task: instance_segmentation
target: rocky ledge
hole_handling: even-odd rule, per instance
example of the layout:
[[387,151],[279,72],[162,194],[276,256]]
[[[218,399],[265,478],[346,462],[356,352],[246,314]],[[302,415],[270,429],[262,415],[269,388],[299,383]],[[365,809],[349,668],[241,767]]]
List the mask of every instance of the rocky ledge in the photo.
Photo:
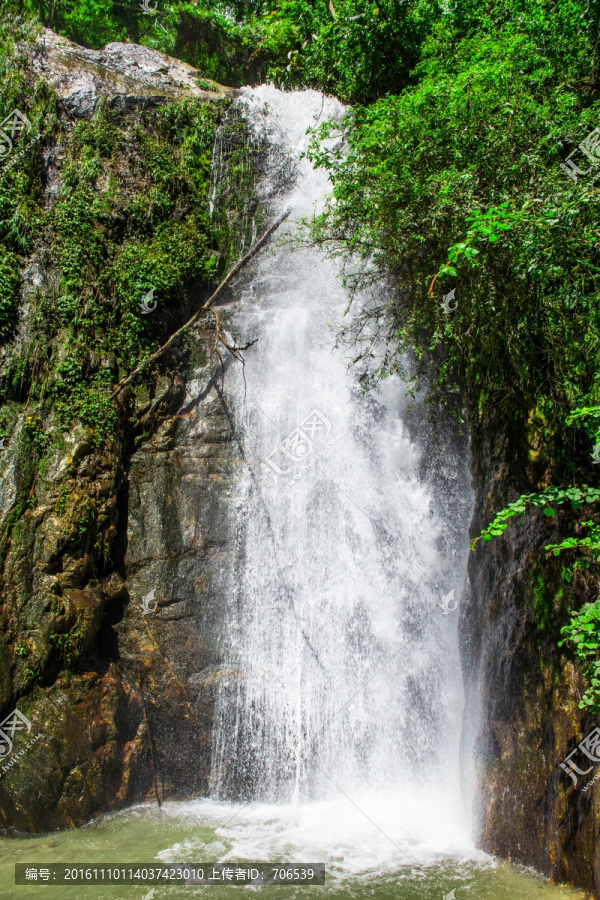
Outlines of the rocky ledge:
[[203,79],[197,70],[183,62],[141,45],[115,42],[97,51],[81,47],[45,28],[41,33],[36,42],[27,48],[32,70],[37,77],[44,79],[52,85],[65,110],[78,117],[91,118],[99,98],[105,97],[118,108],[130,108],[141,104],[162,103],[182,96],[195,97],[208,100],[217,100],[224,96],[229,89]]

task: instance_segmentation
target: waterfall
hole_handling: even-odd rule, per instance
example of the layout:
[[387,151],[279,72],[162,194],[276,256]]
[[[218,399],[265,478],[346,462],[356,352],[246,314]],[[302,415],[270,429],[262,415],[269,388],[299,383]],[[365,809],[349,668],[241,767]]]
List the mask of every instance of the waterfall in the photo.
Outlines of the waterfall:
[[[283,239],[256,257],[221,312],[227,328],[240,344],[257,341],[245,354],[245,366],[229,366],[224,388],[240,449],[240,469],[233,500],[235,566],[222,620],[221,652],[223,663],[215,716],[211,789],[213,799],[297,806],[343,802],[365,812],[379,830],[410,838],[410,829],[422,820],[423,834],[448,812],[448,833],[459,814],[459,755],[462,691],[457,635],[458,609],[446,614],[439,604],[452,590],[459,600],[465,575],[471,496],[466,466],[467,444],[443,426],[435,436],[420,407],[396,377],[365,395],[331,327],[342,320],[347,302],[337,261]],[[257,141],[268,141],[270,150],[258,193],[270,219],[289,206],[288,231],[295,232],[298,220],[319,210],[330,187],[325,172],[315,171],[302,155],[308,144],[307,127],[344,113],[338,102],[312,91],[286,93],[266,86],[243,90],[236,104],[248,119]]]

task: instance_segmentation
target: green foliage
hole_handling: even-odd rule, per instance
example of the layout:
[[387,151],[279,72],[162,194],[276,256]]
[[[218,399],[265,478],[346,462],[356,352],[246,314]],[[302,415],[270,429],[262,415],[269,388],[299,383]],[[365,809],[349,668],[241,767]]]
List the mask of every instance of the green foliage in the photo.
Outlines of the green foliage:
[[[557,487],[551,486],[538,493],[532,493],[520,496],[518,500],[514,502],[499,512],[487,528],[482,531],[480,535],[471,542],[471,550],[479,540],[490,541],[493,537],[500,536],[508,527],[510,519],[516,515],[521,518],[530,506],[541,507],[544,515],[552,518],[556,513],[554,507],[570,503],[573,510],[577,510],[585,503],[596,504],[600,499],[600,488],[593,488],[584,485],[580,488],[575,487],[562,489]],[[561,547],[553,545],[545,548],[552,551],[555,556],[559,554]],[[587,543],[580,546],[589,546]]]
[[112,41],[124,41],[129,37],[134,40],[139,39],[139,30],[134,25],[139,19],[139,11],[132,5],[131,12],[127,6],[104,0],[63,0],[59,3],[49,3],[47,8],[43,1],[32,5],[36,6],[48,25],[69,36],[71,40],[88,47],[101,47]]
[[79,629],[66,633],[51,633],[49,636],[49,641],[60,653],[67,668],[72,669],[80,658],[83,650],[82,644],[84,637],[83,630]]
[[66,506],[69,493],[69,486],[66,484],[62,485],[56,507],[56,511],[59,515],[63,515],[66,509]]
[[579,661],[582,674],[590,682],[579,704],[580,708],[588,709],[592,713],[600,712],[600,598],[593,603],[585,604],[578,613],[573,613],[570,623],[561,629],[561,634],[565,635],[564,639],[558,643],[560,647],[567,642],[573,645],[576,656]]
[[77,486],[73,487],[71,483],[67,483],[62,486],[56,506],[56,513],[62,518],[61,530],[64,537],[71,539],[75,538],[78,544],[83,544],[86,537],[94,537],[92,533],[97,520],[97,502]]
[[595,446],[592,456],[596,464],[600,461],[597,458],[597,449],[600,438],[600,406],[595,406],[591,407],[581,407],[573,411],[567,419],[566,424],[569,426],[582,421],[588,435],[592,440]]
[[[36,18],[44,25],[87,47],[100,47],[111,41],[126,40],[128,36],[132,38],[136,23],[141,17],[134,7],[130,11],[127,5],[107,0],[5,0],[3,5],[6,11],[28,19]],[[133,33],[128,34],[128,22]]]
[[52,400],[62,426],[66,429],[72,425],[74,419],[78,419],[81,423],[94,431],[99,442],[103,440],[116,423],[116,414],[114,406],[109,399],[111,386],[110,372],[105,370],[87,375],[83,372],[80,362],[72,358],[59,363],[55,371],[59,377],[48,389],[48,395]]
[[43,425],[38,416],[27,416],[24,422],[24,431],[28,438],[31,442],[39,455],[43,455],[49,446],[50,440],[50,436],[44,432]]
[[78,506],[77,513],[77,533],[80,540],[84,538],[89,528],[96,521],[96,510],[95,506],[88,496],[81,499],[81,500]]
[[[584,537],[569,537],[557,544],[551,544],[546,546],[546,551],[554,556],[559,556],[562,551],[567,550],[584,550],[594,563],[600,561],[600,525],[591,520],[580,523],[580,527],[589,529],[589,533]],[[589,568],[590,563],[586,557],[575,561],[574,568]],[[572,571],[564,566],[562,572],[564,579],[570,582],[572,575]]]
[[[216,105],[193,101],[165,106],[149,121],[137,125],[129,136],[130,146],[129,164],[135,171],[135,192],[118,191],[115,169],[126,138],[112,114],[101,105],[90,122],[78,122],[73,131],[62,170],[61,190],[52,214],[53,252],[61,271],[60,293],[55,303],[44,305],[40,323],[49,338],[59,333],[69,353],[55,363],[44,383],[32,384],[33,395],[51,401],[65,429],[76,419],[91,429],[99,442],[114,430],[117,411],[109,399],[115,377],[102,360],[112,352],[123,369],[129,370],[153,350],[182,314],[188,285],[207,283],[217,270],[216,241],[207,208],[211,148],[220,111]],[[158,305],[156,316],[145,316],[140,309],[141,299],[153,289]]]
[[24,681],[26,685],[30,685],[40,674],[39,665],[35,668],[25,668],[23,675]]
[[[347,263],[347,285],[353,298],[355,290],[372,290],[372,301],[351,313],[339,336],[354,347],[354,360],[364,366],[363,380],[393,372],[428,383],[434,401],[450,404],[460,391],[466,393],[468,415],[474,428],[492,413],[499,425],[522,433],[533,409],[545,420],[547,437],[542,456],[568,455],[562,439],[566,414],[573,406],[595,403],[600,395],[600,374],[592,363],[600,347],[600,271],[596,259],[598,190],[585,182],[574,185],[559,168],[562,158],[597,124],[600,104],[582,88],[593,72],[595,50],[587,26],[586,4],[561,0],[555,3],[496,2],[486,13],[475,3],[468,4],[464,17],[444,16],[431,30],[415,73],[418,83],[399,94],[350,110],[341,124],[326,123],[317,127],[309,157],[330,172],[334,192],[323,214],[309,222],[312,240]],[[445,313],[441,295],[454,286],[459,308],[450,316]],[[394,289],[394,298],[380,302],[379,285]],[[373,352],[380,343],[385,353]]]
[[[549,583],[548,573],[545,569],[544,560],[537,560],[530,572],[528,580],[522,593],[519,586],[520,599],[525,600],[532,614],[533,621],[540,636],[555,638],[557,620],[561,617],[564,606],[565,592],[564,587],[557,590]],[[541,665],[545,666],[545,661],[541,659]]]
[[472,260],[481,252],[472,245],[476,242],[486,238],[489,243],[497,242],[500,232],[511,230],[524,216],[524,210],[517,212],[512,212],[507,209],[508,201],[496,208],[492,208],[485,211],[478,211],[464,220],[472,223],[468,230],[464,241],[453,245],[448,251],[448,258],[447,262],[436,275],[434,281],[439,277],[446,275],[457,276],[456,264],[463,256],[465,261]]
[[18,302],[19,274],[19,258],[12,251],[7,251],[0,260],[0,337],[4,337],[9,334],[15,321]]
[[[567,641],[572,644],[580,664],[581,675],[589,682],[579,706],[595,712],[600,711],[600,598],[592,604],[587,603],[577,612],[571,610],[571,622],[560,631],[566,637],[558,643],[560,647]],[[472,551],[479,538],[487,542],[503,534],[514,516],[522,518],[529,507],[539,507],[545,515],[552,518],[556,515],[556,508],[569,503],[573,510],[579,510],[585,503],[597,508],[600,501],[600,488],[584,486],[578,487],[559,488],[554,486],[547,487],[542,492],[523,495],[496,515],[494,519],[470,545]],[[573,564],[561,567],[561,576],[567,582],[571,582],[575,571],[589,569],[591,565],[600,562],[600,522],[590,519],[580,523],[580,529],[587,529],[587,534],[570,536],[557,543],[547,544],[545,550],[548,556],[559,557],[564,551],[577,552]],[[597,435],[599,407],[583,407],[574,410],[566,419],[569,426],[588,419],[587,428]],[[537,590],[532,592],[538,618],[540,614]]]
[[25,643],[21,640],[19,640],[16,645],[14,653],[16,657],[20,658],[24,658],[28,656],[29,651]]
[[[302,0],[261,0],[245,3],[207,2],[182,2],[172,4],[169,11],[149,33],[148,41],[196,66],[208,77],[234,86],[269,79],[284,87],[312,86],[354,102],[368,102],[409,84],[412,68],[418,62],[420,45],[441,14],[438,5],[430,0],[339,0],[331,3]],[[173,50],[168,50],[169,39]]]
[[337,0],[333,3],[308,3],[301,0],[284,0],[267,4],[261,21],[259,50],[268,62],[268,75],[279,83],[296,86],[316,86],[347,101],[366,103],[392,92],[398,92],[408,84],[411,71],[418,60],[420,44],[433,24],[440,16],[438,4],[398,0]]
[[158,18],[148,38],[148,43],[155,48],[164,50],[198,68],[204,77],[215,82],[232,86],[239,86],[254,81],[260,81],[261,61],[258,49],[260,29],[251,10],[247,19],[242,10],[236,19],[231,14],[231,4],[217,0],[199,0],[199,3],[182,2],[171,4],[165,16]]

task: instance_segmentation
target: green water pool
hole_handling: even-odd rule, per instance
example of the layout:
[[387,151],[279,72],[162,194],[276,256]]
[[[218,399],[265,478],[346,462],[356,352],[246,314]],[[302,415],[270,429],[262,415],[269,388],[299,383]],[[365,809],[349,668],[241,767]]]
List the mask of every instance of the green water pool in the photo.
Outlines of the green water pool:
[[145,804],[98,820],[83,828],[38,837],[0,838],[0,896],[5,900],[40,898],[44,900],[145,900],[152,885],[14,885],[14,863],[71,863],[80,865],[137,863],[170,864],[230,861],[325,862],[327,870],[326,886],[154,886],[153,900],[215,895],[219,900],[259,891],[275,899],[330,896],[344,900],[370,898],[377,900],[457,900],[483,900],[585,898],[585,894],[563,886],[552,885],[538,875],[497,860],[476,850],[465,836],[454,832],[455,846],[423,826],[407,837],[396,833],[391,837],[393,821],[384,822],[386,834],[363,818],[333,804],[293,807],[223,804],[206,800],[167,804],[160,810]]

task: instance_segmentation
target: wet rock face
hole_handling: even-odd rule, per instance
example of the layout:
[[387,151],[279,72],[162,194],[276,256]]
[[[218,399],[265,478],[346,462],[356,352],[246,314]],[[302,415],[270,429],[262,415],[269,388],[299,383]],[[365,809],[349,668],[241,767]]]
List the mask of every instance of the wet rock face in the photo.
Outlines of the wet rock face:
[[214,100],[224,96],[227,90],[216,84],[210,84],[211,91],[199,86],[197,70],[185,63],[143,46],[114,42],[99,50],[85,49],[45,28],[29,52],[33,72],[50,83],[59,97],[66,112],[77,118],[91,118],[101,97],[109,98],[110,104],[123,111],[131,110],[142,105],[157,105],[182,96]]
[[[0,823],[7,828],[35,832],[80,825],[99,812],[111,810],[154,795],[151,749],[160,793],[164,797],[188,796],[208,790],[213,695],[220,675],[212,617],[226,584],[228,547],[227,488],[237,454],[211,362],[193,373],[187,393],[181,379],[164,379],[151,402],[138,401],[140,422],[151,437],[143,441],[125,468],[125,459],[104,459],[103,484],[109,503],[103,535],[122,564],[96,581],[92,554],[85,551],[75,525],[71,536],[52,512],[57,486],[50,480],[42,497],[47,503],[19,521],[20,534],[9,550],[5,566],[3,620],[12,643],[4,646],[2,705],[5,716],[16,707],[31,723],[30,731],[16,734],[13,752],[0,761]],[[80,454],[77,484],[83,498],[93,495],[93,485],[82,475],[101,476],[95,454],[87,455],[75,438],[67,454],[54,466],[54,478]],[[42,676],[31,692],[25,663]],[[192,338],[203,348],[203,335]],[[69,673],[57,671],[65,662]]]
[[231,476],[236,467],[237,449],[231,438],[231,429],[212,361],[193,372],[179,408],[132,457],[129,473],[127,548],[125,563],[130,602],[118,627],[120,658],[128,680],[134,679],[136,667],[141,668],[155,698],[160,696],[153,711],[153,728],[159,777],[167,781],[170,791],[185,796],[208,791],[213,697],[220,673],[217,651],[217,616],[228,581],[229,529],[227,498]]
[[[553,571],[542,549],[555,540],[559,533],[552,520],[530,511],[521,521],[513,521],[503,536],[485,544],[479,542],[469,561],[469,591],[462,605],[460,629],[467,698],[464,732],[465,753],[474,752],[476,775],[474,811],[477,841],[484,850],[529,866],[560,881],[566,881],[600,894],[600,864],[593,790],[582,792],[586,779],[579,777],[577,788],[559,765],[597,723],[577,707],[584,689],[572,660],[557,647],[561,625],[568,621],[567,607],[578,608],[593,597],[593,586],[584,578],[574,579],[573,593],[566,602],[558,564]],[[504,461],[509,457],[505,441],[494,441],[492,428],[483,439],[473,441],[473,467],[477,492],[471,538],[476,537],[498,510],[524,492],[537,489],[534,482],[527,483],[527,465],[509,467]]]
[[[18,398],[3,423],[7,437],[0,450],[0,722],[17,709],[25,719],[6,741],[0,732],[0,829],[39,832],[82,825],[95,815],[154,797],[154,775],[163,798],[207,792],[213,695],[220,675],[211,614],[224,587],[228,551],[227,488],[236,452],[215,372],[222,372],[211,356],[214,339],[199,328],[163,360],[163,375],[151,372],[120,396],[114,433],[99,447],[88,427],[62,427],[54,411]],[[56,87],[63,139],[78,118],[89,118],[103,97],[126,133],[141,103],[151,116],[153,106],[190,96],[213,101],[225,92],[199,89],[194,69],[146,48],[116,44],[101,51],[86,51],[46,31],[28,50],[33,71]],[[17,329],[14,339],[0,349],[1,362],[23,358],[35,339],[35,292],[43,290],[51,303],[57,296],[61,270],[42,240],[24,269]],[[49,208],[56,201],[65,147],[50,148],[43,198]],[[205,299],[206,285],[192,282],[181,309],[169,310],[172,331]],[[89,361],[95,370],[107,369],[115,383],[121,375],[114,354],[104,352]],[[119,172],[129,172],[133,151],[127,141],[113,162]],[[59,330],[50,349],[58,360],[66,358],[66,336]],[[124,209],[132,197],[132,175],[118,179]]]

